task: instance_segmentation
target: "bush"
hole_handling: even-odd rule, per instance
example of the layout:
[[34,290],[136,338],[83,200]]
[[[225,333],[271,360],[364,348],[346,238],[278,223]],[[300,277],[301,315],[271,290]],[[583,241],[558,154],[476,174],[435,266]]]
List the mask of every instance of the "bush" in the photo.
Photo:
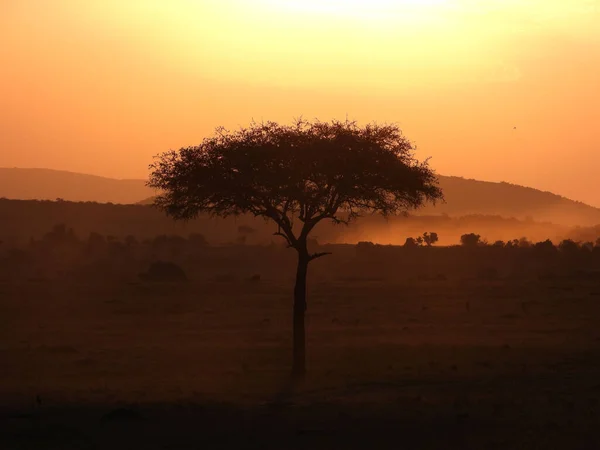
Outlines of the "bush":
[[419,246],[417,242],[414,238],[410,237],[408,237],[405,242],[404,245],[405,248],[414,248]]
[[437,233],[433,232],[427,233],[429,232],[425,232],[423,236],[424,241],[427,246],[431,246],[440,240]]
[[546,241],[536,243],[533,247],[534,251],[539,255],[544,256],[555,254],[557,252],[557,248],[554,245],[550,240],[546,240]]
[[461,244],[462,245],[466,247],[474,247],[478,246],[481,242],[481,236],[477,234],[473,233],[468,233],[470,234],[465,234],[461,236],[460,240]]
[[373,242],[367,241],[361,241],[356,244],[356,254],[359,255],[365,255],[370,253],[370,252],[376,248],[376,246]]
[[561,241],[558,247],[561,252],[567,255],[573,255],[578,253],[580,248],[579,247],[578,243],[570,239],[566,239],[562,241]]

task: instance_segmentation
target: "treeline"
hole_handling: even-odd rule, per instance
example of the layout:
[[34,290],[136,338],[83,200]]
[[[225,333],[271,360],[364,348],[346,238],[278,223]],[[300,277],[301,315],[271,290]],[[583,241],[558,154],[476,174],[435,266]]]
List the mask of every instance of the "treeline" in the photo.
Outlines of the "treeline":
[[[201,233],[191,233],[187,236],[163,234],[151,237],[105,235],[95,232],[79,235],[74,228],[61,224],[53,227],[40,237],[19,244],[0,242],[0,281],[6,282],[57,279],[69,279],[76,282],[83,281],[107,282],[111,280],[132,281],[146,280],[154,264],[172,270],[173,264],[181,268],[189,278],[227,280],[256,278],[258,273],[265,278],[288,279],[294,271],[295,253],[276,240],[266,245],[256,245],[251,238],[257,230],[247,225],[238,226],[235,239],[227,243],[212,242]],[[533,242],[526,238],[488,242],[476,233],[464,233],[455,245],[440,247],[438,232],[427,232],[422,235],[406,239],[404,245],[383,245],[363,241],[355,245],[341,244],[320,244],[315,240],[310,241],[310,250],[332,252],[331,256],[323,258],[310,269],[319,278],[388,280],[417,279],[435,281],[451,278],[458,279],[473,277],[489,279],[510,276],[528,277],[581,276],[600,280],[600,241],[578,242],[566,239],[555,244],[549,240]]]
[[444,280],[448,278],[493,280],[509,277],[549,280],[564,278],[600,283],[600,238],[594,242],[565,239],[555,243],[550,240],[534,242],[526,238],[489,242],[476,233],[467,233],[462,235],[456,245],[446,246],[435,246],[436,233],[430,232],[415,238],[407,238],[403,246],[382,245],[371,242],[360,242],[355,246],[357,259],[363,262],[362,267],[372,275],[378,273],[386,273],[388,277],[399,276],[417,277],[423,280],[434,281]]
[[[505,241],[499,240],[490,243],[480,235],[475,233],[467,233],[460,236],[460,245],[470,248],[491,246],[497,248],[530,248],[536,250],[559,250],[565,252],[580,250],[585,252],[600,251],[600,237],[596,237],[595,241],[576,241],[572,239],[563,239],[556,245],[549,239],[542,241],[534,242],[525,237]],[[425,245],[430,246],[438,242],[439,238],[437,232],[426,232],[422,235],[415,238],[410,237],[405,240],[404,247],[414,248]],[[361,242],[360,245],[374,246],[374,244],[370,242]]]
[[[130,235],[140,239],[149,239],[159,235],[175,235],[186,237],[193,233],[203,234],[211,243],[225,243],[235,241],[239,236],[238,228],[246,225],[256,231],[247,237],[247,244],[270,244],[277,228],[271,223],[248,216],[232,217],[225,219],[218,219],[205,216],[186,222],[176,222],[151,206],[106,204],[86,202],[15,200],[0,199],[0,239],[7,243],[25,243],[31,238],[38,239],[57,223],[69,224],[83,237],[93,232],[122,239]],[[527,236],[533,240],[544,240],[548,238],[554,241],[570,238],[577,240],[591,240],[590,235],[600,236],[600,229],[586,228],[571,229],[557,225],[497,216],[472,215],[460,217],[452,217],[445,215],[409,215],[384,219],[378,216],[366,216],[347,227],[325,222],[318,225],[313,234],[320,242],[339,243],[356,243],[360,241],[369,241],[402,245],[407,237],[422,233],[430,228],[439,234],[439,245],[454,245],[462,235],[474,230],[492,240],[502,239],[507,240],[514,236]]]
[[[501,240],[497,240],[491,243],[484,239],[479,234],[473,233],[462,234],[457,245],[465,249],[488,248],[493,248],[499,250],[509,250],[513,249],[526,250],[530,250],[534,254],[549,255],[556,254],[573,255],[582,254],[582,255],[595,253],[600,257],[600,238],[596,238],[595,242],[589,241],[576,241],[572,239],[564,239],[555,244],[549,239],[542,241],[534,242],[525,237],[505,241]],[[415,249],[422,247],[432,247],[439,239],[437,232],[426,232],[421,236],[407,238],[402,248]],[[367,241],[362,241],[357,244],[357,251],[362,254],[373,252],[381,251],[385,249],[397,249],[399,246],[382,245]]]
[[[255,231],[250,226],[238,226],[237,239],[223,246],[211,245],[203,234],[193,232],[186,236],[171,234],[162,234],[152,237],[138,237],[130,234],[123,237],[92,232],[84,236],[79,235],[74,228],[60,224],[53,227],[39,238],[31,238],[27,241],[17,243],[0,240],[0,280],[69,278],[76,279],[103,278],[134,279],[153,262],[162,261],[172,261],[206,271],[226,270],[230,263],[230,257],[233,253],[240,263],[250,261],[254,258],[269,263],[269,255],[273,256],[285,249],[274,244],[265,246],[246,245],[246,239]],[[233,251],[228,249],[234,247]]]

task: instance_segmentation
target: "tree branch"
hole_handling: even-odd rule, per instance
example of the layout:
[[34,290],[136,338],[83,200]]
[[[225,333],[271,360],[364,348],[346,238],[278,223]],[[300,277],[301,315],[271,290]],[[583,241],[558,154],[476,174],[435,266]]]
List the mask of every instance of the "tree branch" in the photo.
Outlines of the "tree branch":
[[[277,224],[279,228],[277,233],[274,233],[274,235],[278,235],[284,237],[288,243],[289,247],[296,247],[297,239],[293,232],[293,226],[287,215],[280,211],[276,208],[272,206],[267,204],[266,206],[265,215],[270,218]],[[280,231],[283,230],[283,233]]]
[[331,255],[333,253],[329,252],[318,252],[320,253],[315,253],[309,256],[309,261],[311,261],[327,255]]

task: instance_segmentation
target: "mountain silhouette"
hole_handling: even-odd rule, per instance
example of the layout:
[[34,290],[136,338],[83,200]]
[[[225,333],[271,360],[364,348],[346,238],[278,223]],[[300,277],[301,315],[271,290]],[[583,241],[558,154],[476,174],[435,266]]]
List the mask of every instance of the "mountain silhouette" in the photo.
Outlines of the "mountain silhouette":
[[[482,181],[451,176],[439,176],[440,184],[445,194],[446,202],[420,209],[417,214],[429,215],[446,214],[450,216],[481,215],[493,215],[524,220],[529,219],[537,221],[573,226],[577,225],[586,226],[600,224],[600,209],[548,192],[503,182],[499,183]],[[137,179],[121,180],[56,170],[38,169],[0,168],[0,197],[11,199],[25,199],[54,200],[58,198],[69,201],[88,201],[102,203],[135,204],[150,204],[156,192],[145,186],[145,180]]]
[[145,186],[145,180],[129,179],[121,180],[71,172],[45,169],[0,168],[0,196],[9,199],[34,200],[55,200],[59,198],[64,200],[77,202],[86,201],[105,203],[132,204],[155,194],[153,190]]
[[440,183],[445,195],[446,203],[429,206],[419,210],[419,214],[447,214],[451,216],[461,216],[474,214],[483,215],[498,215],[504,217],[512,217],[524,220],[530,219],[540,222],[551,222],[557,224],[574,226],[579,225],[586,226],[600,223],[600,209],[581,202],[571,200],[553,193],[504,182],[488,182],[458,177],[440,176]]

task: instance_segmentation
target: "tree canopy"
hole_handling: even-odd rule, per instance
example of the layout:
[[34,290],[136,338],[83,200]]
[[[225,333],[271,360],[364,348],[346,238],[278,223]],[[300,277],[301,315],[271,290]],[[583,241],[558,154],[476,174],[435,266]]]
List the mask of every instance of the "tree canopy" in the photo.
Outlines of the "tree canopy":
[[[323,219],[346,224],[366,213],[380,213],[385,216],[417,208],[427,201],[443,199],[434,171],[429,168],[427,160],[420,162],[414,158],[414,148],[396,125],[369,124],[362,127],[351,121],[313,122],[298,120],[290,125],[281,125],[274,122],[255,123],[235,131],[218,128],[214,136],[204,139],[199,145],[162,153],[151,166],[150,186],[163,192],[154,203],[176,219],[192,219],[202,212],[222,217],[247,213],[271,219],[277,223],[290,246],[295,247],[299,239],[305,239],[314,226]],[[300,234],[293,234],[295,218],[303,224]]]

